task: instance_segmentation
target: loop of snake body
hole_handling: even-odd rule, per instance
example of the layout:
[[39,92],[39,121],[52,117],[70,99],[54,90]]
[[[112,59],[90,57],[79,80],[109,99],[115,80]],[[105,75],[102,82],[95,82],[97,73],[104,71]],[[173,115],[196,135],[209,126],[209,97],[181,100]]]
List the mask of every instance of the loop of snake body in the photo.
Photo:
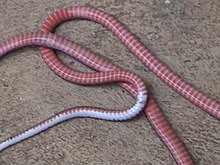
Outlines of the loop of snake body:
[[[126,71],[77,44],[73,42],[51,33],[59,24],[67,20],[74,19],[84,19],[93,21],[99,23],[114,33],[131,52],[140,60],[144,63],[147,68],[173,89],[188,100],[214,117],[219,120],[220,118],[220,104],[207,96],[193,87],[178,76],[163,63],[152,54],[141,42],[118,21],[113,17],[97,9],[89,7],[68,7],[60,10],[52,14],[43,24],[41,28],[41,32],[35,32],[19,35],[0,43],[0,57],[13,50],[24,46],[33,45],[41,46],[40,51],[42,57],[52,71],[63,79],[73,83],[88,85],[113,82],[117,82],[131,94],[136,99],[136,103],[131,108],[124,110],[108,110],[99,108],[87,107],[78,107],[65,110],[26,130],[0,143],[0,151],[2,151],[8,147],[39,133],[63,121],[77,117],[89,117],[107,120],[119,121],[131,119],[137,115],[143,110],[155,131],[170,151],[177,164],[194,164],[193,160],[191,156],[184,145],[175,133],[154,100],[153,96],[149,96],[145,86],[143,80],[134,74]],[[62,63],[50,48],[55,49],[63,52],[71,56],[87,66],[97,71],[94,73],[84,73],[75,71]]]

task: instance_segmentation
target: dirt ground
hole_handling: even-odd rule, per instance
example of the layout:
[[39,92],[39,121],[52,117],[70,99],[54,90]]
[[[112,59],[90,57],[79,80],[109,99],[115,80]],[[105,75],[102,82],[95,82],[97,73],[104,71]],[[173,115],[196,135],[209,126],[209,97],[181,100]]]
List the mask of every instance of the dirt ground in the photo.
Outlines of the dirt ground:
[[[2,40],[17,34],[29,31],[37,31],[48,15],[64,7],[81,5],[92,6],[102,10],[114,16],[124,24],[159,58],[172,68],[178,74],[211,97],[220,101],[220,0],[208,0],[125,0],[121,1],[113,0],[94,1],[88,0],[56,0],[43,0],[39,1],[27,0],[14,1],[0,0],[0,35]],[[154,132],[143,113],[141,116],[131,121],[123,122],[111,122],[92,119],[75,119],[65,122],[21,143],[9,148],[0,154],[0,165],[6,165],[44,165],[49,164],[58,165],[105,164],[132,165],[136,164],[149,165],[176,164],[167,149]],[[31,47],[14,51],[0,60],[0,141],[23,130],[28,127],[41,121],[60,111],[71,107],[83,105],[110,108],[122,108],[130,106],[133,100],[129,95],[116,85],[109,85],[94,87],[83,87],[71,84],[62,80],[49,70],[41,58],[36,47]],[[143,78],[156,98],[165,115],[185,144],[198,165],[220,164],[220,123],[216,120],[178,95],[147,70],[112,34],[100,25],[87,21],[70,21],[65,23],[55,32],[81,44],[124,68],[134,72]],[[60,53],[60,57],[67,65],[82,71],[91,71],[67,56]]]

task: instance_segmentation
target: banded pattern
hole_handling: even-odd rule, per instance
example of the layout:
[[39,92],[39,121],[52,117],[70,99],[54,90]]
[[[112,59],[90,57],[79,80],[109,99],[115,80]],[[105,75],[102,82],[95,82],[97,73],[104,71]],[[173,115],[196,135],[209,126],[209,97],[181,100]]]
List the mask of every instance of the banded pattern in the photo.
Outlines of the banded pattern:
[[[140,41],[119,22],[113,17],[103,12],[93,8],[87,7],[68,7],[60,10],[49,16],[49,17],[43,24],[41,30],[45,32],[53,32],[56,27],[61,23],[67,20],[74,19],[84,19],[93,21],[99,23],[107,28],[115,34],[127,47],[134,55],[138,58],[154,73],[166,83],[170,86],[175,90],[188,99],[193,103],[206,111],[217,118],[219,118],[220,111],[218,103],[204,95],[172,72],[169,68],[154,56]],[[154,129],[170,151],[173,156],[175,160],[178,164],[194,164],[191,157],[184,145],[175,133],[156,104],[155,100],[151,98],[147,105],[147,108],[145,109],[145,113]],[[97,71],[106,71],[119,70],[122,69],[118,67],[104,59],[96,55],[92,52],[80,46],[76,46],[74,53],[70,55],[81,62]],[[57,58],[53,51],[49,49],[41,48],[40,50],[43,58],[46,62],[48,57],[52,57]],[[121,83],[119,84],[123,87],[134,97],[137,95],[134,89],[130,84]],[[197,97],[197,93],[205,97]],[[209,106],[211,102],[211,104],[215,106]],[[52,64],[56,66],[56,63]]]
[[[65,110],[54,116],[1,143],[0,146],[0,151],[18,142],[34,135],[52,126],[69,119],[77,117],[90,117],[108,120],[126,120],[135,116],[143,109],[153,128],[170,151],[175,160],[178,164],[193,164],[193,160],[182,142],[176,135],[160,110],[152,96],[150,96],[147,106],[145,106],[147,99],[147,91],[143,81],[137,76],[124,70],[108,61],[98,56],[92,52],[75,43],[51,33],[54,29],[57,26],[64,21],[71,19],[84,19],[93,21],[101,24],[113,32],[132,53],[145,64],[147,68],[173,89],[188,100],[213,116],[218,119],[220,119],[220,104],[199,91],[183,80],[173,72],[163,63],[152,54],[140,41],[119,22],[113,17],[103,12],[93,8],[87,7],[70,7],[62,9],[51,15],[49,17],[42,25],[41,32],[29,33],[16,36],[4,42],[0,43],[0,57],[12,50],[23,46],[34,45],[43,46],[40,50],[42,57],[52,71],[65,80],[79,84],[95,84],[113,82],[117,82],[129,92],[133,97],[137,99],[136,104],[131,108],[124,110],[116,110],[116,111],[97,108],[85,107],[78,107]],[[75,71],[62,63],[57,57],[52,50],[47,48],[59,50],[66,53],[86,65],[99,72],[93,73],[84,73]]]
[[[112,82],[124,82],[132,85],[135,89],[138,94],[136,97],[136,103],[130,108],[123,110],[110,110],[92,107],[78,107],[66,110],[63,111],[28,129],[6,140],[0,144],[0,152],[10,146],[39,133],[59,123],[67,120],[72,118],[81,117],[87,117],[101,119],[105,120],[120,121],[127,120],[132,118],[139,114],[143,109],[147,101],[147,90],[143,80],[134,74],[126,71],[120,70],[106,72],[84,73],[65,68],[60,65],[56,62],[58,58],[50,58],[48,57],[46,62],[53,71],[67,80],[77,84],[90,85],[100,84]],[[25,34],[18,35],[0,43],[0,57],[9,52],[17,48],[24,47],[24,46],[33,45],[49,47],[69,54],[73,51],[72,47],[66,47],[67,43],[71,44],[71,42],[54,34],[42,32],[33,32]],[[56,63],[56,66],[51,64]]]
[[[61,23],[67,20],[74,19],[84,19],[94,21],[101,24],[106,27],[110,30],[127,46],[129,50],[143,62],[151,70],[161,76],[162,79],[166,79],[177,88],[182,89],[173,82],[169,80],[169,76],[172,72],[152,54],[149,50],[145,48],[135,36],[131,33],[119,22],[114,18],[103,12],[93,8],[85,7],[68,7],[60,10],[49,16],[49,17],[43,24],[41,30],[45,32],[50,32],[54,31],[55,27]],[[159,109],[154,100],[153,101],[149,101],[147,107],[147,111],[145,108],[145,113],[151,123],[151,124],[161,139],[169,149],[175,160],[179,164],[192,164],[193,162],[191,157],[184,145],[181,141],[177,136],[162,113]],[[82,47],[76,46],[75,51],[71,56],[88,66],[98,71],[105,71],[116,70],[121,69],[104,59],[96,55],[92,52]],[[47,62],[47,56],[57,58],[53,51],[49,49],[41,48],[42,58]],[[123,83],[119,84],[126,89],[131,95],[135,97],[136,93],[134,89],[131,85]],[[159,66],[166,69],[161,70],[157,68],[152,64],[160,62]],[[219,105],[214,100],[215,105]],[[179,82],[182,79],[178,79]],[[192,90],[194,88],[190,86]],[[151,120],[152,117],[155,120]],[[56,63],[53,64],[56,65]]]

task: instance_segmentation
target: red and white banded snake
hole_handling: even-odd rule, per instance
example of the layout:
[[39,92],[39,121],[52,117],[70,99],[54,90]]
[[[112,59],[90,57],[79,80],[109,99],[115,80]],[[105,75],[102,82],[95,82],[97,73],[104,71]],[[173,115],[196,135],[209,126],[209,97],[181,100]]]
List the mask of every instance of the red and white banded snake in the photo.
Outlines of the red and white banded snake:
[[[147,90],[141,78],[129,72],[125,71],[88,50],[70,41],[51,33],[54,29],[57,26],[64,21],[71,19],[84,19],[93,21],[101,24],[113,32],[132,53],[145,64],[147,68],[159,77],[163,81],[173,89],[188,100],[219,120],[220,118],[220,104],[205,95],[184,81],[153,55],[142,43],[119,22],[114,18],[99,10],[88,7],[72,7],[68,8],[65,8],[51,15],[44,23],[41,29],[41,32],[36,32],[18,35],[0,43],[0,57],[17,48],[32,45],[43,46],[40,50],[42,57],[45,61],[50,69],[65,80],[79,84],[95,84],[111,82],[117,82],[129,92],[133,97],[137,99],[136,104],[127,110],[110,110],[88,107],[78,107],[65,110],[34,126],[0,143],[0,151],[25,139],[43,131],[48,128],[58,123],[71,118],[80,117],[90,117],[108,120],[113,120],[118,121],[123,120],[127,120],[137,115],[143,109],[148,119],[155,130],[172,154],[175,160],[179,164],[193,164],[193,160],[184,145],[176,135],[163,115],[152,96],[148,97],[147,105],[145,106],[147,99]],[[83,73],[75,71],[62,63],[56,56],[53,51],[47,48],[52,48],[66,53],[88,66],[99,72],[93,73]]]

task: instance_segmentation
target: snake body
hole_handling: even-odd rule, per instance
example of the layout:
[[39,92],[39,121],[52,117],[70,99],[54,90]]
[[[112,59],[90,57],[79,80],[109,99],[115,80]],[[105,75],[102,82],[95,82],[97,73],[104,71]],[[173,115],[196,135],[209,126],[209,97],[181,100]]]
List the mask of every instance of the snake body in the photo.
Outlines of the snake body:
[[[123,110],[108,110],[99,108],[87,107],[78,107],[65,110],[26,130],[0,143],[0,151],[25,139],[41,132],[63,121],[77,117],[87,117],[117,121],[127,120],[133,118],[143,110],[155,131],[170,151],[175,160],[178,164],[194,164],[191,156],[181,141],[177,136],[160,110],[151,94],[150,97],[143,80],[134,74],[124,70],[108,61],[98,56],[92,52],[73,42],[51,33],[54,29],[57,26],[64,21],[72,19],[84,19],[93,21],[99,23],[114,33],[131,52],[140,60],[144,63],[146,67],[156,75],[169,86],[185,98],[211,115],[219,120],[220,118],[220,104],[207,96],[183,80],[158,59],[130,32],[118,21],[113,17],[97,9],[89,7],[68,7],[60,10],[52,14],[43,24],[41,28],[41,32],[34,32],[21,35],[18,35],[0,43],[0,57],[15,49],[26,46],[32,45],[41,46],[40,51],[42,57],[52,71],[63,79],[73,83],[88,85],[99,84],[113,82],[117,82],[131,94],[136,99],[136,103],[130,108]],[[59,50],[71,56],[91,68],[98,72],[93,73],[84,73],[75,71],[62,63],[50,48]]]

